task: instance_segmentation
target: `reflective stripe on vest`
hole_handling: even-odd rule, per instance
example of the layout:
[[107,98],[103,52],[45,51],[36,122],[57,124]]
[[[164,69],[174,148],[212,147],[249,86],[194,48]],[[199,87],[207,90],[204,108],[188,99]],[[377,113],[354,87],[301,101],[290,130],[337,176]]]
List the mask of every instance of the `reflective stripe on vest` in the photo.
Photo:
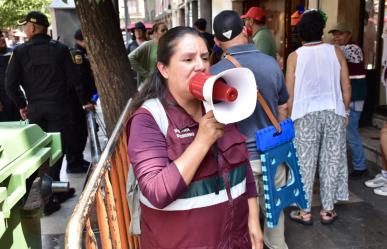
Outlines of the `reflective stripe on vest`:
[[169,122],[167,117],[166,112],[161,102],[158,98],[152,98],[154,99],[149,99],[144,102],[141,107],[144,108],[149,111],[155,120],[159,128],[164,136],[165,137],[167,136],[167,132],[169,124]]
[[[179,198],[171,203],[163,209],[159,209],[153,206],[147,198],[140,192],[140,201],[146,206],[150,208],[165,211],[176,211],[189,210],[197,208],[201,208],[216,205],[228,201],[228,197],[223,178],[220,178],[220,189],[219,194],[215,194],[216,186],[216,181],[217,175],[209,178],[192,182],[189,186],[188,190],[182,194]],[[244,164],[232,170],[227,176],[230,183],[231,190],[231,195],[232,199],[236,199],[242,195],[246,192],[246,167],[249,165]]]

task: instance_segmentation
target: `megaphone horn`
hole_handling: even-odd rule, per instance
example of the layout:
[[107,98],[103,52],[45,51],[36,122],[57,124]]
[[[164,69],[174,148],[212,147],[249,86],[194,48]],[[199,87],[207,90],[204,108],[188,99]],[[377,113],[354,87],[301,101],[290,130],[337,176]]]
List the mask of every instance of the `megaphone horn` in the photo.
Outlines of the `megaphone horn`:
[[[213,88],[212,95],[212,100],[217,101],[232,102],[236,100],[238,96],[238,91],[233,87],[228,86],[224,81],[224,80],[220,78],[215,81]],[[206,73],[198,73],[190,80],[189,89],[190,91],[194,97],[200,100],[204,101],[205,99],[203,93],[203,88],[207,79],[214,75]]]
[[192,95],[196,98],[203,101],[206,111],[207,112],[213,110],[215,118],[218,122],[225,124],[238,122],[250,116],[254,111],[256,104],[256,84],[254,74],[248,68],[234,68],[232,69],[226,70],[216,75],[212,75],[207,73],[199,73],[192,77],[189,83],[189,89]]

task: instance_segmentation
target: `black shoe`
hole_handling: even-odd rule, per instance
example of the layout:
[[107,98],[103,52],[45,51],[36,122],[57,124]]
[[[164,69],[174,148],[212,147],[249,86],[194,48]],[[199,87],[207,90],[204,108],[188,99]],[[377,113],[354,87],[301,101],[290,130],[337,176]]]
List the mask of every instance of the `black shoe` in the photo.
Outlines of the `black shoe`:
[[366,170],[353,170],[350,174],[349,176],[352,178],[359,178],[365,176],[369,175],[368,174],[368,169],[364,169]]
[[69,191],[61,193],[57,193],[53,194],[53,201],[57,203],[62,203],[66,201],[66,200],[75,196],[75,190],[74,188],[70,188]]
[[91,164],[92,163],[86,160],[83,160],[83,166],[86,167],[90,167]]
[[57,211],[61,208],[61,207],[60,203],[56,202],[53,201],[53,199],[49,199],[51,200],[45,205],[44,210],[44,212],[43,210],[45,216],[48,216]]
[[86,173],[90,165],[90,163],[84,162],[81,166],[68,168],[66,170],[67,173]]

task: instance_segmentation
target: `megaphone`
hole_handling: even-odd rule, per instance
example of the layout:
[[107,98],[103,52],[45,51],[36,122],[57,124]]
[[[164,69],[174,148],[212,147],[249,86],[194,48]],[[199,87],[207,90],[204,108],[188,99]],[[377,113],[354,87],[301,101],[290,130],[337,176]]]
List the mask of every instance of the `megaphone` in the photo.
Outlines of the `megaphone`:
[[198,99],[203,101],[206,112],[213,110],[215,119],[220,123],[226,124],[238,122],[249,117],[255,110],[257,99],[257,89],[254,75],[250,69],[246,68],[235,68],[226,70],[216,75],[214,75],[207,73],[198,73],[189,81],[189,88],[192,95]]

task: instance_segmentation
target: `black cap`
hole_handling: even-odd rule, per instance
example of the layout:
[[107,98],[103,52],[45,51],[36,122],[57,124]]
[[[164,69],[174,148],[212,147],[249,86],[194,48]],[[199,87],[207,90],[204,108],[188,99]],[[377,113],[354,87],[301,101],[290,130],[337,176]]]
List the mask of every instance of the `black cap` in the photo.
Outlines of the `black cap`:
[[46,15],[40,12],[36,11],[31,11],[21,20],[18,21],[18,25],[24,25],[28,22],[29,22],[43,26],[48,27],[49,25],[49,23]]
[[146,28],[144,24],[140,21],[141,22],[137,22],[135,25],[134,29],[142,29],[140,30],[146,31]]
[[221,41],[227,41],[231,40],[237,36],[242,32],[244,26],[243,22],[236,11],[226,10],[221,12],[214,18],[213,24],[214,34],[217,39]]
[[74,34],[74,39],[79,41],[83,41],[84,40],[83,35],[81,29],[78,29]]

